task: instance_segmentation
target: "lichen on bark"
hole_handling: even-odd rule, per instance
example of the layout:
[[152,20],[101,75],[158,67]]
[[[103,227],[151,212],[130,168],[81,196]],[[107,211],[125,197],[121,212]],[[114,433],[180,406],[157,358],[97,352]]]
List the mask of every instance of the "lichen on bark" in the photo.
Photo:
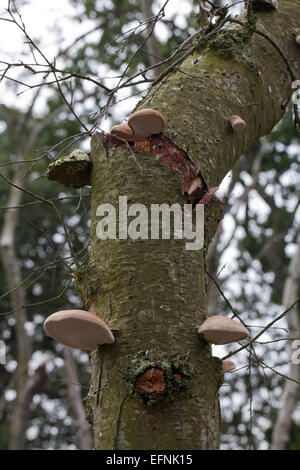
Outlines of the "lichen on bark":
[[165,400],[188,393],[188,388],[193,376],[193,372],[189,363],[189,357],[167,356],[161,356],[160,351],[146,350],[148,351],[141,351],[132,359],[126,375],[126,381],[130,395],[139,399],[144,403],[148,405],[153,405]]
[[84,152],[76,148],[70,155],[61,157],[49,165],[46,177],[50,180],[55,180],[67,187],[79,188],[85,185],[90,185],[91,164],[89,156]]

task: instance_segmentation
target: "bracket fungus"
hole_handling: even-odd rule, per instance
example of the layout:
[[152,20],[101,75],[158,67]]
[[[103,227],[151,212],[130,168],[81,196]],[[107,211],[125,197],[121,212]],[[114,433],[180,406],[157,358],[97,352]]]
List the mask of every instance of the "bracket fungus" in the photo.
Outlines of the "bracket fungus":
[[239,132],[245,129],[246,125],[245,121],[239,116],[238,115],[234,115],[230,117],[229,116],[228,120],[234,132]]
[[122,140],[129,142],[142,142],[147,141],[150,136],[161,133],[165,125],[165,120],[162,114],[155,110],[149,108],[145,108],[134,113],[128,118],[128,122],[124,122],[111,128],[110,133],[112,136],[116,136],[117,138],[112,140],[112,144],[122,144]]
[[278,8],[278,4],[277,0],[250,0],[254,11],[259,10],[277,9]]
[[114,135],[123,139],[127,141],[133,140],[133,134],[132,130],[129,126],[127,122],[126,122],[121,123],[121,124],[113,126],[110,131],[110,134]]
[[185,195],[186,199],[189,204],[196,204],[196,209],[202,204],[206,204],[214,199],[223,206],[224,202],[220,198],[216,196],[215,192],[220,188],[214,187],[208,188],[202,178],[198,176],[198,177],[193,180]]
[[245,339],[249,336],[249,332],[247,328],[240,323],[236,321],[223,316],[212,316],[208,317],[198,329],[198,333],[208,342],[215,344],[226,344],[239,341]]
[[222,361],[222,365],[223,373],[229,372],[235,369],[236,366],[234,362],[232,361],[224,360],[226,361]]
[[159,134],[163,131],[165,124],[165,120],[162,114],[155,110],[148,108],[144,108],[132,114],[128,119],[128,124],[132,130],[133,134],[138,137],[142,137],[147,138],[155,134]]
[[73,348],[88,350],[94,350],[99,346],[105,344],[110,344],[114,343],[114,337],[108,325],[95,314],[93,313],[81,310],[65,310],[63,311],[56,312],[48,317],[44,323],[44,329],[48,335],[60,343]]
[[199,176],[193,180],[188,190],[187,189],[187,193],[189,196],[198,189],[202,189],[204,185],[200,177]]
[[133,132],[131,128],[126,121],[121,124],[111,127],[110,134],[117,137],[118,138],[113,140],[119,141],[116,143],[122,143],[122,139],[128,142],[135,142],[144,141],[146,137],[139,137],[133,134]]

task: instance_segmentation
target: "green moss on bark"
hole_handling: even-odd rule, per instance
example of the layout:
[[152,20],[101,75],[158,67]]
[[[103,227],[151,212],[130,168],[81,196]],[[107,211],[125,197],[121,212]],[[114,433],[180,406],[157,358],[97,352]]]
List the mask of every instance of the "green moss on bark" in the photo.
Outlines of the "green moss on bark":
[[[125,378],[130,396],[134,397],[140,400],[144,403],[152,406],[163,400],[173,398],[179,395],[187,394],[190,382],[191,382],[193,375],[192,367],[189,363],[189,357],[184,357],[161,355],[160,351],[140,351],[131,362],[126,375]],[[136,385],[137,379],[150,368],[155,368],[160,369],[164,373],[166,385],[164,390],[158,398],[152,399],[146,394],[142,394],[137,390]]]
[[97,266],[89,264],[87,265],[83,265],[78,267],[75,272],[75,287],[81,294],[83,300],[85,304],[89,303],[90,304],[92,303],[96,296],[100,294],[101,290],[101,276],[98,271]]

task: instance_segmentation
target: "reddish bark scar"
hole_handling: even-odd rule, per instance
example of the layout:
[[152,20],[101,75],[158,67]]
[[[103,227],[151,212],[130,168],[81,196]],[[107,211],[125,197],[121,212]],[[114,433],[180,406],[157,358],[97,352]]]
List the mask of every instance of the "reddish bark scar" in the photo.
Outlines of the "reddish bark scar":
[[[183,176],[183,190],[187,203],[192,204],[194,209],[201,204],[206,204],[213,199],[217,200],[221,205],[225,203],[214,194],[219,189],[216,187],[208,188],[206,183],[201,175],[199,171],[190,159],[185,151],[181,149],[162,133],[153,135],[141,142],[130,142],[132,152],[141,153],[146,153],[162,155],[161,164],[166,167],[181,172]],[[100,137],[106,146],[116,145],[116,142],[111,140],[110,136],[100,132]],[[127,143],[120,141],[120,145],[128,145]]]
[[160,369],[155,367],[151,367],[137,377],[135,386],[135,390],[141,394],[149,399],[153,399],[157,398],[163,394],[166,390],[166,383],[165,376],[164,372]]

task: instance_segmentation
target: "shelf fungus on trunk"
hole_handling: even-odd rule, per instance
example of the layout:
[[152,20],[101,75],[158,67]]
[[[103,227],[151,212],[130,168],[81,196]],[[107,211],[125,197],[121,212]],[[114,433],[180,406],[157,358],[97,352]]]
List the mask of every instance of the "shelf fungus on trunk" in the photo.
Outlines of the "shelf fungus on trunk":
[[236,367],[234,362],[232,361],[224,360],[223,362],[222,360],[222,365],[223,373],[230,372],[234,370],[235,368]]
[[46,319],[44,325],[45,330],[48,335],[60,343],[70,347],[91,351],[104,344],[110,344],[114,343],[114,336],[108,325],[95,314],[91,312],[80,310],[65,310],[63,311],[55,312]]
[[216,191],[220,188],[217,187],[207,188],[207,186],[203,180],[199,175],[197,178],[193,180],[189,188],[185,193],[186,201],[191,204],[197,209],[201,204],[206,204],[214,199],[222,205],[224,205],[224,201],[215,195]]
[[134,135],[132,130],[130,126],[129,126],[127,122],[123,122],[123,123],[116,125],[111,128],[110,133],[112,137],[110,142],[114,145],[122,145],[127,142],[133,142],[144,141],[146,137],[138,137]]
[[128,124],[132,130],[133,134],[138,137],[144,137],[148,138],[152,135],[160,134],[163,130],[165,126],[165,120],[163,116],[160,112],[149,108],[144,108],[132,114],[128,119]]
[[111,128],[109,135],[111,135],[110,142],[113,145],[121,145],[127,142],[144,142],[148,140],[150,136],[160,134],[164,128],[165,124],[165,120],[162,114],[155,110],[148,108],[144,108],[134,113],[129,117],[127,123],[126,121]]
[[207,342],[215,344],[226,344],[239,341],[245,339],[249,336],[249,332],[247,328],[240,323],[236,321],[223,316],[211,316],[206,319],[198,329],[198,332]]
[[57,181],[67,187],[79,188],[85,185],[90,185],[90,177],[92,165],[89,155],[79,149],[75,149],[70,155],[61,157],[49,165],[48,170],[46,175],[49,180]]
[[228,122],[233,132],[240,132],[244,130],[246,126],[246,124],[244,120],[239,116],[237,115],[233,115],[228,118]]

